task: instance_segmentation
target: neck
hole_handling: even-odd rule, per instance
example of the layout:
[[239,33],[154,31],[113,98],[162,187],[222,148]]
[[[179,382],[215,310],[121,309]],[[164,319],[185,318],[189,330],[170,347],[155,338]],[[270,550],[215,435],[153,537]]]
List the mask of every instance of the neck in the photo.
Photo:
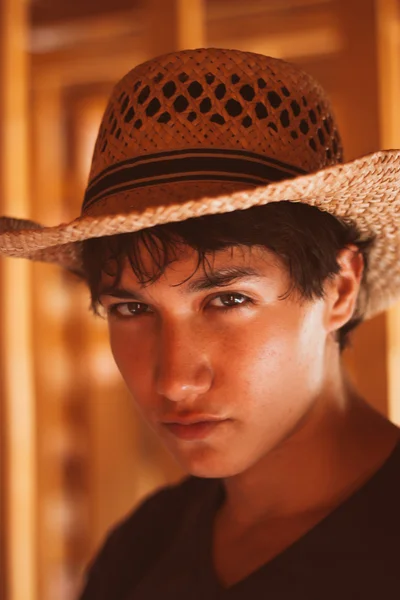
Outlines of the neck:
[[223,509],[229,520],[242,527],[248,527],[267,519],[294,515],[315,511],[328,512],[354,491],[375,472],[390,454],[399,437],[399,430],[360,399],[341,376],[336,385],[329,388],[330,392],[322,395],[314,404],[313,408],[294,432],[269,453],[245,472],[224,480],[226,498]]

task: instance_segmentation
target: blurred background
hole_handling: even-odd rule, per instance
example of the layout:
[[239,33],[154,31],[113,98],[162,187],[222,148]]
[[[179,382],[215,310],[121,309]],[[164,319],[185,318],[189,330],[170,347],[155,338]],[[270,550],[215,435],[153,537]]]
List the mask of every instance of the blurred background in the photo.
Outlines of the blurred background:
[[[400,0],[182,0],[0,0],[0,214],[30,218],[50,225],[74,219],[79,213],[97,129],[112,85],[133,66],[158,54],[179,49],[206,46],[237,48],[271,55],[296,62],[320,80],[332,98],[343,137],[347,160],[383,148],[400,146]],[[137,416],[109,354],[106,323],[89,315],[87,290],[72,277],[52,266],[5,259],[0,262],[0,594],[2,600],[72,600],[76,595],[84,567],[110,526],[156,487],[182,477],[182,472]],[[400,424],[400,305],[360,327],[346,356],[347,367],[362,393],[374,406]]]

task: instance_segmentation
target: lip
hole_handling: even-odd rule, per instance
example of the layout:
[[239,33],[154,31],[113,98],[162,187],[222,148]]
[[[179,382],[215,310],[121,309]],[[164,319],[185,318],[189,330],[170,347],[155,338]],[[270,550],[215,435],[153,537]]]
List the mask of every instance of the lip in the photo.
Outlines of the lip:
[[185,440],[200,440],[204,439],[210,435],[224,423],[228,420],[217,420],[204,421],[199,421],[192,423],[184,424],[180,422],[164,422],[163,424],[165,428],[177,438]]
[[218,422],[226,419],[217,416],[206,414],[192,413],[187,415],[180,414],[172,415],[163,419],[163,424],[170,424],[191,425],[199,423],[210,422]]

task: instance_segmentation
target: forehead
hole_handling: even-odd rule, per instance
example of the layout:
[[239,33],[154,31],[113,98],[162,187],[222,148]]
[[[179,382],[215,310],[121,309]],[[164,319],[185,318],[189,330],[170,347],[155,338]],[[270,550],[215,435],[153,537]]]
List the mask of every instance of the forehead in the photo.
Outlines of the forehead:
[[[140,266],[140,275],[136,274],[127,255],[122,259],[121,270],[120,286],[133,285],[143,287],[141,275],[145,274],[147,279],[151,278],[151,282],[145,284],[145,288],[161,283],[167,284],[171,286],[183,284],[191,279],[196,273],[205,274],[212,277],[214,273],[242,268],[244,274],[249,272],[249,278],[253,272],[254,277],[258,274],[263,277],[267,276],[271,277],[285,270],[282,260],[270,250],[261,246],[229,246],[222,249],[206,252],[203,259],[195,249],[184,243],[180,243],[172,248],[165,249],[161,246],[161,242],[157,239],[155,248],[149,248],[141,241],[138,246],[138,260],[136,266]],[[112,276],[104,272],[102,278],[103,284],[110,284]],[[160,261],[166,269],[160,273]],[[167,250],[169,256],[164,256]]]

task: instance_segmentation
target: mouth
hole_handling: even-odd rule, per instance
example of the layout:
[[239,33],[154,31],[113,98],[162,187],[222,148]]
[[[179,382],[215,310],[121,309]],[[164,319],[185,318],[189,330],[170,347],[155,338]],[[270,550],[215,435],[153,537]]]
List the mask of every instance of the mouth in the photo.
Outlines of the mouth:
[[215,420],[206,420],[189,423],[175,422],[164,422],[163,425],[171,434],[180,439],[192,441],[205,439],[213,433],[225,423],[229,420],[223,419]]

